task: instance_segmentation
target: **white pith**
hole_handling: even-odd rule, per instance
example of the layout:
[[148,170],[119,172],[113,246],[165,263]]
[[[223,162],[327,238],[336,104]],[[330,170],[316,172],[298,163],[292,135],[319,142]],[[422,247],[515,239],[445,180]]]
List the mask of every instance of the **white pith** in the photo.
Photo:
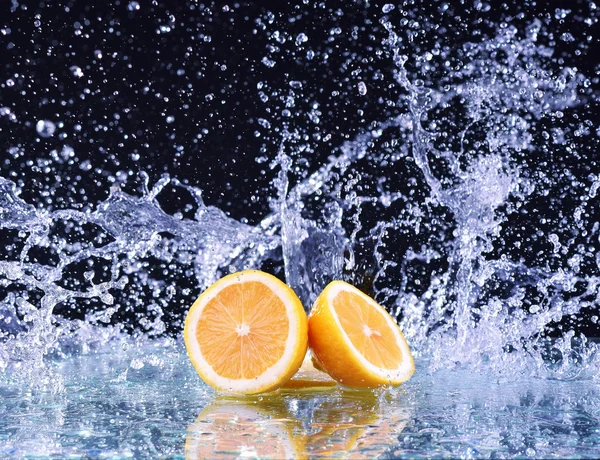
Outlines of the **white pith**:
[[[201,369],[204,379],[212,386],[222,391],[237,393],[246,393],[259,392],[273,383],[280,380],[287,372],[297,352],[299,331],[298,318],[293,299],[287,287],[276,278],[268,276],[263,273],[247,271],[222,280],[208,290],[198,298],[190,310],[186,319],[186,325],[185,332],[188,351],[191,360],[197,369]],[[286,342],[283,356],[260,376],[253,379],[231,379],[220,376],[204,358],[196,338],[197,330],[197,325],[206,305],[223,289],[232,285],[251,281],[256,281],[264,284],[284,303],[289,324],[289,332]],[[246,335],[250,328],[246,325],[242,325],[235,330],[241,335]]]
[[[343,338],[347,345],[366,370],[374,375],[391,383],[402,382],[408,380],[412,374],[413,370],[413,363],[411,357],[411,353],[407,343],[401,335],[398,325],[384,309],[372,299],[361,291],[346,283],[340,282],[334,282],[328,287],[327,298],[327,302],[330,306],[331,313],[340,331]],[[383,316],[393,332],[403,358],[397,369],[386,369],[378,367],[369,362],[355,347],[346,332],[342,326],[334,307],[334,300],[341,291],[347,291],[352,292],[362,297],[365,301],[376,309]],[[363,330],[368,337],[372,335],[381,335],[381,332],[371,329],[366,324]]]
[[237,332],[238,336],[247,336],[250,332],[250,327],[247,325],[243,323],[234,330]]
[[382,336],[382,335],[378,330],[372,329],[367,325],[365,324],[363,327],[363,334],[364,332],[365,336],[370,337],[373,335],[378,336]]

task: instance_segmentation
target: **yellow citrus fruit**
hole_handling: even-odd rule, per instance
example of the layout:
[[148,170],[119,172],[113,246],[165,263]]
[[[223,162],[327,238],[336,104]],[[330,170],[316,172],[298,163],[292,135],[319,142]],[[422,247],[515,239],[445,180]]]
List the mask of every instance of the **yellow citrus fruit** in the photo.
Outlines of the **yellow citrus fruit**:
[[300,300],[290,288],[272,275],[260,271],[248,270],[226,276],[215,283],[199,296],[192,306],[185,320],[184,339],[188,354],[200,377],[207,383],[219,391],[237,394],[256,394],[276,389],[289,380],[301,366],[307,350],[307,318]]
[[371,388],[387,385],[398,385],[408,380],[414,372],[414,362],[408,345],[397,324],[382,306],[350,284],[340,281],[333,281],[323,291],[316,300],[309,316],[309,342],[316,368],[325,371],[342,385],[352,388]]

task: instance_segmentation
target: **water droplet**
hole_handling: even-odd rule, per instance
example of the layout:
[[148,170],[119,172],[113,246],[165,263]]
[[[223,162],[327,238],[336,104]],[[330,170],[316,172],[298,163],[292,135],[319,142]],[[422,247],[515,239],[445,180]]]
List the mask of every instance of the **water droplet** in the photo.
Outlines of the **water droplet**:
[[6,117],[11,121],[16,123],[17,119],[16,115],[12,112],[10,108],[6,107],[0,107],[0,117]]
[[263,118],[259,118],[257,121],[260,126],[267,129],[270,128],[271,128],[271,123],[267,120]]
[[52,121],[46,120],[39,120],[36,124],[36,130],[40,137],[48,138],[53,136],[56,130],[56,125]]
[[362,81],[361,80],[358,84],[358,91],[361,96],[363,96],[367,94],[367,88],[366,84]]
[[80,169],[84,171],[88,171],[93,168],[89,160],[85,160],[79,165]]
[[69,68],[69,69],[74,76],[78,78],[80,78],[84,76],[83,72],[81,68],[75,65],[74,65]]
[[75,154],[74,150],[71,146],[67,145],[64,145],[60,152],[60,157],[61,155],[62,159],[66,161],[75,156]]
[[130,11],[135,11],[140,9],[140,6],[138,2],[136,1],[132,1],[128,3],[127,9]]
[[296,38],[295,42],[296,46],[300,46],[303,42],[304,43],[308,41],[308,36],[304,33],[300,33]]
[[559,240],[559,236],[557,234],[553,233],[548,236],[549,241],[553,244],[553,252],[557,254],[562,246]]
[[267,57],[263,57],[262,61],[261,62],[266,66],[270,68],[274,67],[276,63],[275,61],[270,59]]

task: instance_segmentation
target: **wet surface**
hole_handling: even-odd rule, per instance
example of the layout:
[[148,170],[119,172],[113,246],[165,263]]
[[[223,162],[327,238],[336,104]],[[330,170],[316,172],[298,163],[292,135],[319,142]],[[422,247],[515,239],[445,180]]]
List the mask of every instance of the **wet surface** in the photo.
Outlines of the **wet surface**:
[[475,457],[480,458],[529,457],[596,457],[600,444],[600,385],[595,380],[555,381],[538,379],[504,380],[464,371],[428,372],[426,363],[418,360],[416,375],[402,387],[374,392],[351,391],[337,387],[312,387],[283,389],[271,394],[240,398],[217,395],[198,378],[182,349],[178,347],[152,345],[107,353],[70,358],[56,364],[57,375],[64,380],[64,392],[56,394],[27,388],[12,380],[1,385],[0,454],[3,458],[50,458],[54,457],[119,458],[236,458],[243,455],[252,458],[344,458],[349,455],[353,458]]

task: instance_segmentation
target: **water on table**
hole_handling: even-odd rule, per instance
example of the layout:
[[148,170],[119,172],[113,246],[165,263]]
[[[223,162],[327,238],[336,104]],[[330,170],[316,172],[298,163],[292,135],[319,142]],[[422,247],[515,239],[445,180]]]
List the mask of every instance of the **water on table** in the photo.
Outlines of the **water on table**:
[[0,458],[215,458],[219,456],[234,458],[374,458],[448,457],[453,458],[557,457],[596,458],[600,446],[600,387],[592,380],[556,381],[528,378],[503,380],[463,370],[428,373],[426,363],[418,360],[416,376],[400,388],[371,392],[352,391],[336,387],[284,390],[266,395],[242,398],[218,396],[198,378],[182,347],[171,344],[155,344],[129,348],[125,352],[119,344],[110,352],[77,356],[60,362],[57,370],[64,379],[64,392],[33,391],[16,380],[3,381],[0,391]]

